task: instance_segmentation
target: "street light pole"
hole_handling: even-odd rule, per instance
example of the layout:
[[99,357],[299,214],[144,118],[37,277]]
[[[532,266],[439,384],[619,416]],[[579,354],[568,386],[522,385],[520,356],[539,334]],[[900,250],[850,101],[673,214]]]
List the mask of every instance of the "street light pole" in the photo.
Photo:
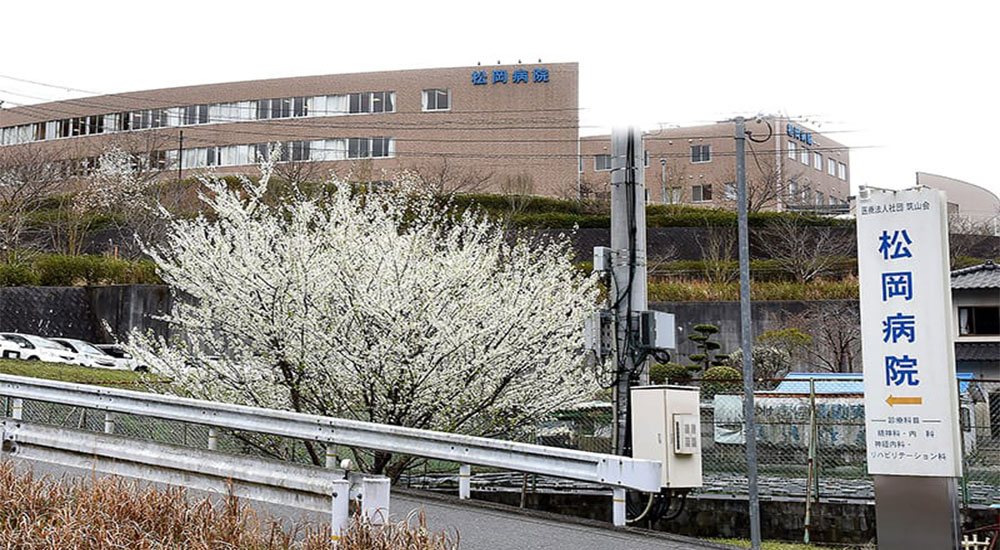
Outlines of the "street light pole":
[[738,230],[739,254],[740,292],[741,341],[743,366],[745,438],[746,445],[751,546],[753,550],[760,550],[761,538],[760,528],[755,415],[752,349],[752,329],[751,316],[747,193],[745,156],[745,144],[746,136],[744,117],[736,117],[735,122],[735,141],[737,170]]

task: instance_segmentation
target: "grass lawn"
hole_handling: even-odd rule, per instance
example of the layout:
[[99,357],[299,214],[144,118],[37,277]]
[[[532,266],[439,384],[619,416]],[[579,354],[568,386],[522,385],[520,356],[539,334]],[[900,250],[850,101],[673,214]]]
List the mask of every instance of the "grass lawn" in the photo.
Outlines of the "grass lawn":
[[[839,546],[818,546],[810,544],[780,542],[770,541],[762,541],[761,546],[762,550],[852,550],[859,547]],[[746,539],[709,539],[713,542],[748,548],[751,546],[750,541]]]
[[47,379],[77,383],[101,385],[137,385],[143,381],[164,381],[161,377],[129,371],[94,368],[72,365],[61,364],[11,359],[0,359],[0,373],[12,375]]

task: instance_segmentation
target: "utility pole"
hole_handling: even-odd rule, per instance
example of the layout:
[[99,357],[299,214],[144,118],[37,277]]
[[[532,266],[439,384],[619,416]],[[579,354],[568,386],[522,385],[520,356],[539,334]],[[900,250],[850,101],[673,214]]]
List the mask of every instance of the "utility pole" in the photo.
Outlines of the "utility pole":
[[184,149],[183,144],[184,140],[183,135],[183,130],[179,130],[179,141],[178,164],[177,179],[179,183],[182,179],[183,157]]
[[748,213],[745,156],[745,144],[746,136],[744,117],[736,117],[735,122],[735,140],[737,172],[738,228],[740,286],[741,341],[743,364],[745,436],[747,458],[748,492],[751,545],[752,550],[760,550],[761,538],[760,529],[756,437],[752,351],[752,336],[749,265]]
[[630,127],[626,129],[615,129],[612,134],[611,213],[611,256],[612,270],[610,299],[614,323],[614,341],[613,366],[615,370],[613,446],[616,454],[628,456],[631,452],[630,405],[630,389],[632,384],[648,384],[648,373],[639,344],[636,315],[647,309],[647,269],[644,173],[642,137],[639,128]]
[[666,165],[667,161],[664,157],[660,159],[661,169],[661,201],[664,205],[668,203],[667,197],[666,178]]

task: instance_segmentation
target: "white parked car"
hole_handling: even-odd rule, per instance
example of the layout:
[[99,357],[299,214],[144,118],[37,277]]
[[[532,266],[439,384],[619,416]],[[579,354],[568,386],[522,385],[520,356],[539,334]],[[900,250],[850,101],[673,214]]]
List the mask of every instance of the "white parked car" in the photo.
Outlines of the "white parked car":
[[22,350],[21,346],[13,342],[0,337],[0,359],[21,359],[22,354]]
[[77,354],[67,349],[60,344],[48,339],[35,335],[15,333],[0,333],[0,339],[16,344],[20,349],[20,359],[27,360],[37,360],[56,363],[77,364]]
[[128,370],[132,370],[126,359],[119,362],[119,360],[104,351],[85,341],[69,338],[51,338],[51,340],[62,345],[71,351],[77,354],[77,364],[88,367],[113,369]]
[[149,367],[141,364],[119,344],[94,344],[94,346],[115,359],[120,368],[140,372],[149,372]]

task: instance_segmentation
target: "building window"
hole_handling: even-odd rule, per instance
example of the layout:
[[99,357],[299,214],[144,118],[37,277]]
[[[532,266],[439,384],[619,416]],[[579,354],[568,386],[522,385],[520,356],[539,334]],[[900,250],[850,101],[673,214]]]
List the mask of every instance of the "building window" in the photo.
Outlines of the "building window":
[[709,162],[711,159],[710,145],[693,145],[691,148],[691,163],[702,163]]
[[724,191],[726,199],[734,201],[737,200],[737,191],[736,184],[732,182],[726,182],[725,185],[725,189]]
[[824,203],[824,195],[821,191],[816,193],[815,201],[816,205],[822,206]]
[[394,112],[394,100],[395,92],[384,91],[382,92],[373,92],[372,97],[372,113]]
[[165,109],[154,109],[149,111],[150,121],[150,128],[159,128],[168,126],[168,111]]
[[847,179],[847,165],[841,162],[838,165],[838,175],[839,179],[846,181]]
[[788,195],[791,200],[794,200],[798,198],[799,188],[797,182],[791,181],[788,184]]
[[827,171],[828,175],[832,176],[836,176],[837,163],[834,159],[828,158],[827,161]]
[[806,147],[802,147],[800,154],[800,161],[807,166],[811,165],[810,164],[810,151]]
[[392,138],[386,137],[376,137],[372,138],[349,138],[348,143],[347,158],[352,159],[379,158],[387,158],[393,156],[394,150],[394,146]]
[[423,92],[423,111],[450,110],[450,89],[425,89]]
[[692,202],[708,202],[712,201],[712,185],[694,185],[692,188]]
[[149,167],[153,170],[165,170],[168,164],[166,151],[154,151],[149,154]]
[[607,154],[601,155],[595,155],[594,160],[594,171],[607,171],[611,170],[611,156]]
[[675,187],[671,187],[668,192],[669,194],[669,202],[672,204],[679,204],[681,201],[681,187],[677,186]]
[[797,157],[797,148],[794,142],[789,141],[787,144],[787,155],[789,159],[795,160]]
[[270,99],[257,100],[256,104],[257,119],[262,120],[268,119],[287,118],[294,116],[306,116],[307,106],[306,98],[274,98]]
[[353,114],[362,113],[371,113],[394,112],[394,92],[361,92],[349,94],[349,107],[348,112]]
[[310,141],[296,141],[289,144],[289,148],[291,152],[291,161],[308,161],[310,158]]
[[644,157],[643,164],[644,162],[644,167],[649,167],[650,158],[650,154],[648,150],[644,150]]
[[820,153],[814,152],[813,155],[813,167],[818,170],[822,171],[823,163],[822,165],[823,158]]
[[367,113],[371,111],[370,102],[371,93],[355,93],[350,94],[349,107],[349,113]]
[[1000,307],[992,306],[982,306],[978,307],[958,307],[959,321],[959,334],[963,336],[991,336],[1000,335]]
[[186,125],[205,124],[209,122],[209,105],[205,104],[201,105],[183,106],[182,124]]

